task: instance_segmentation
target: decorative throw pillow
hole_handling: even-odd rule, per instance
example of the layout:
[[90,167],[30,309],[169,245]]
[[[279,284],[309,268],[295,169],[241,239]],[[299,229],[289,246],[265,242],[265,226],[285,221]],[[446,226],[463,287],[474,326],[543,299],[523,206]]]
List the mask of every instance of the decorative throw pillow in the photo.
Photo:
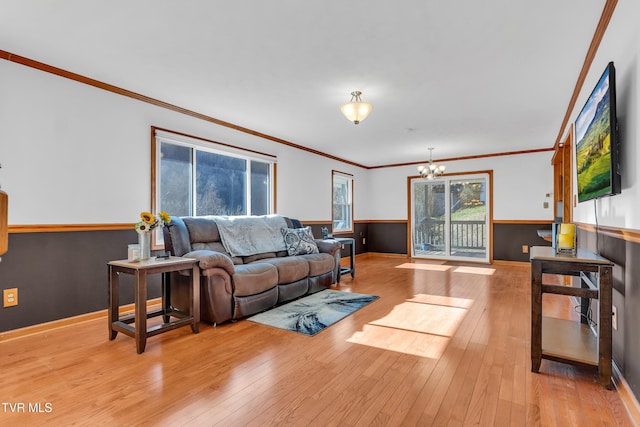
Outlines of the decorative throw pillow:
[[319,253],[319,251],[310,227],[305,227],[303,228],[298,228],[294,229],[288,228],[282,228],[281,231],[284,238],[286,248],[289,256],[306,254]]

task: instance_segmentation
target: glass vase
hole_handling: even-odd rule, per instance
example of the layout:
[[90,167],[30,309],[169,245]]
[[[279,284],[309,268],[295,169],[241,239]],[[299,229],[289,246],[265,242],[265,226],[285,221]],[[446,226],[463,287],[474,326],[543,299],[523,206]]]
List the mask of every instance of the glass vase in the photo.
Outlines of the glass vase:
[[150,233],[138,233],[138,237],[140,248],[140,259],[142,260],[146,260],[150,258]]

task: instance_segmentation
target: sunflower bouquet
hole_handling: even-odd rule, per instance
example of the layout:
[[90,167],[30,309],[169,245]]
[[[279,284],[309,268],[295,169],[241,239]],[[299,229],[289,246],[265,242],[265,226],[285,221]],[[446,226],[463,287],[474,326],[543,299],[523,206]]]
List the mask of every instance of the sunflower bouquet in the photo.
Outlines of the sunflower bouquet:
[[146,211],[142,212],[140,216],[141,220],[135,224],[135,230],[140,234],[148,233],[150,232],[159,226],[168,225],[171,221],[171,217],[167,213],[163,211],[156,215]]

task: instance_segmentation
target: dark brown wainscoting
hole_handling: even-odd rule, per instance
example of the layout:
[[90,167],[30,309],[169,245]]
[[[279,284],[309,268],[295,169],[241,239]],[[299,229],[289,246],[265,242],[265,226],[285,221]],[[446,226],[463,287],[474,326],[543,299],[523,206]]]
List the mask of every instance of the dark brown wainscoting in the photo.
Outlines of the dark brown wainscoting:
[[613,277],[613,305],[617,307],[618,328],[612,332],[613,359],[637,399],[640,400],[640,336],[638,329],[640,322],[640,262],[640,243],[623,238],[623,233],[618,233],[620,237],[611,234],[611,230],[599,230],[596,235],[594,227],[579,224],[577,240],[579,247],[588,249],[614,262]]
[[[106,309],[107,305],[107,261],[127,258],[127,245],[138,241],[134,229],[124,230],[16,233],[9,234],[9,249],[0,262],[0,282],[2,289],[18,287],[18,306],[4,308],[0,308],[0,332],[16,329]],[[133,280],[124,275],[121,280],[121,304],[133,304]],[[150,277],[149,298],[156,298],[160,296],[160,277]]]
[[[360,254],[369,252],[378,253],[407,254],[407,225],[406,221],[390,220],[392,221],[364,221],[356,221],[354,231],[350,233],[342,233],[334,235],[334,237],[354,238],[356,243],[356,254]],[[328,222],[316,221],[302,222],[312,227],[313,234],[318,239],[321,235],[321,228],[326,227],[331,231],[331,224]],[[342,250],[342,257],[349,257],[349,247]]]
[[[369,223],[363,222],[356,222],[355,224],[354,232],[336,234],[334,237],[354,238],[356,243],[356,254],[366,253],[372,251],[369,247],[368,234]],[[303,221],[303,224],[311,226],[314,237],[319,239],[322,235],[321,228],[326,227],[331,231],[331,226],[330,222],[321,222],[317,221],[313,222],[307,222]],[[344,258],[350,255],[349,248],[346,247],[342,249],[341,256]]]
[[[551,244],[539,237],[537,233],[538,229],[551,229],[551,223],[535,221],[528,222],[515,221],[513,222],[493,223],[493,232],[494,260],[507,261],[529,262],[529,254],[522,252],[522,246],[548,246]],[[356,238],[356,254],[369,252],[376,253],[386,253],[407,255],[407,221],[362,221],[355,223],[355,233],[340,234],[336,236]],[[315,237],[321,236],[321,227],[325,226],[330,229],[330,223],[309,222]],[[343,251],[343,257],[348,256],[348,252]]]
[[529,246],[549,246],[552,244],[538,236],[537,231],[541,229],[551,229],[551,224],[531,223],[516,222],[510,223],[505,222],[498,223],[494,222],[493,227],[493,260],[529,262],[529,254],[522,251],[523,245]]
[[407,254],[407,222],[376,222],[369,223],[368,228],[369,233],[368,244],[368,251],[375,253]]
[[[0,281],[3,289],[18,287],[19,306],[0,309],[0,332],[21,328],[105,309],[107,302],[106,263],[111,260],[125,258],[127,245],[136,241],[135,231],[119,227],[100,230],[92,228],[88,231],[63,230],[27,232],[23,230],[9,234],[9,250],[0,261]],[[338,236],[355,238],[357,255],[368,252],[378,253],[407,254],[407,224],[403,221],[356,221],[354,232]],[[527,254],[521,254],[521,244],[546,244],[535,234],[541,224],[495,224],[494,229],[494,258],[499,260],[528,261]],[[127,277],[123,277],[122,304],[133,303],[133,292]],[[158,278],[151,277],[150,299],[160,295]],[[314,222],[310,224],[315,236],[321,236],[321,226],[331,227],[329,223]],[[346,246],[341,256],[347,257],[350,249]]]

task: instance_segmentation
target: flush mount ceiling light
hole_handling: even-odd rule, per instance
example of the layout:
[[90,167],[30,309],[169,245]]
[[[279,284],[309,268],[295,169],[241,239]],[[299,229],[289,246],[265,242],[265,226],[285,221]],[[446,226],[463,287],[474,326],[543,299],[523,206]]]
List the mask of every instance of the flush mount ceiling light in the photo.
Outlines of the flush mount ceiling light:
[[365,102],[361,101],[361,91],[352,91],[351,94],[351,98],[350,102],[343,104],[340,108],[343,115],[350,121],[357,125],[368,116],[372,109],[373,108],[372,104]]
[[432,180],[441,175],[445,173],[445,165],[437,165],[433,163],[432,158],[432,152],[434,148],[428,148],[430,152],[429,163],[425,166],[426,165],[421,165],[417,167],[420,174],[424,179]]

